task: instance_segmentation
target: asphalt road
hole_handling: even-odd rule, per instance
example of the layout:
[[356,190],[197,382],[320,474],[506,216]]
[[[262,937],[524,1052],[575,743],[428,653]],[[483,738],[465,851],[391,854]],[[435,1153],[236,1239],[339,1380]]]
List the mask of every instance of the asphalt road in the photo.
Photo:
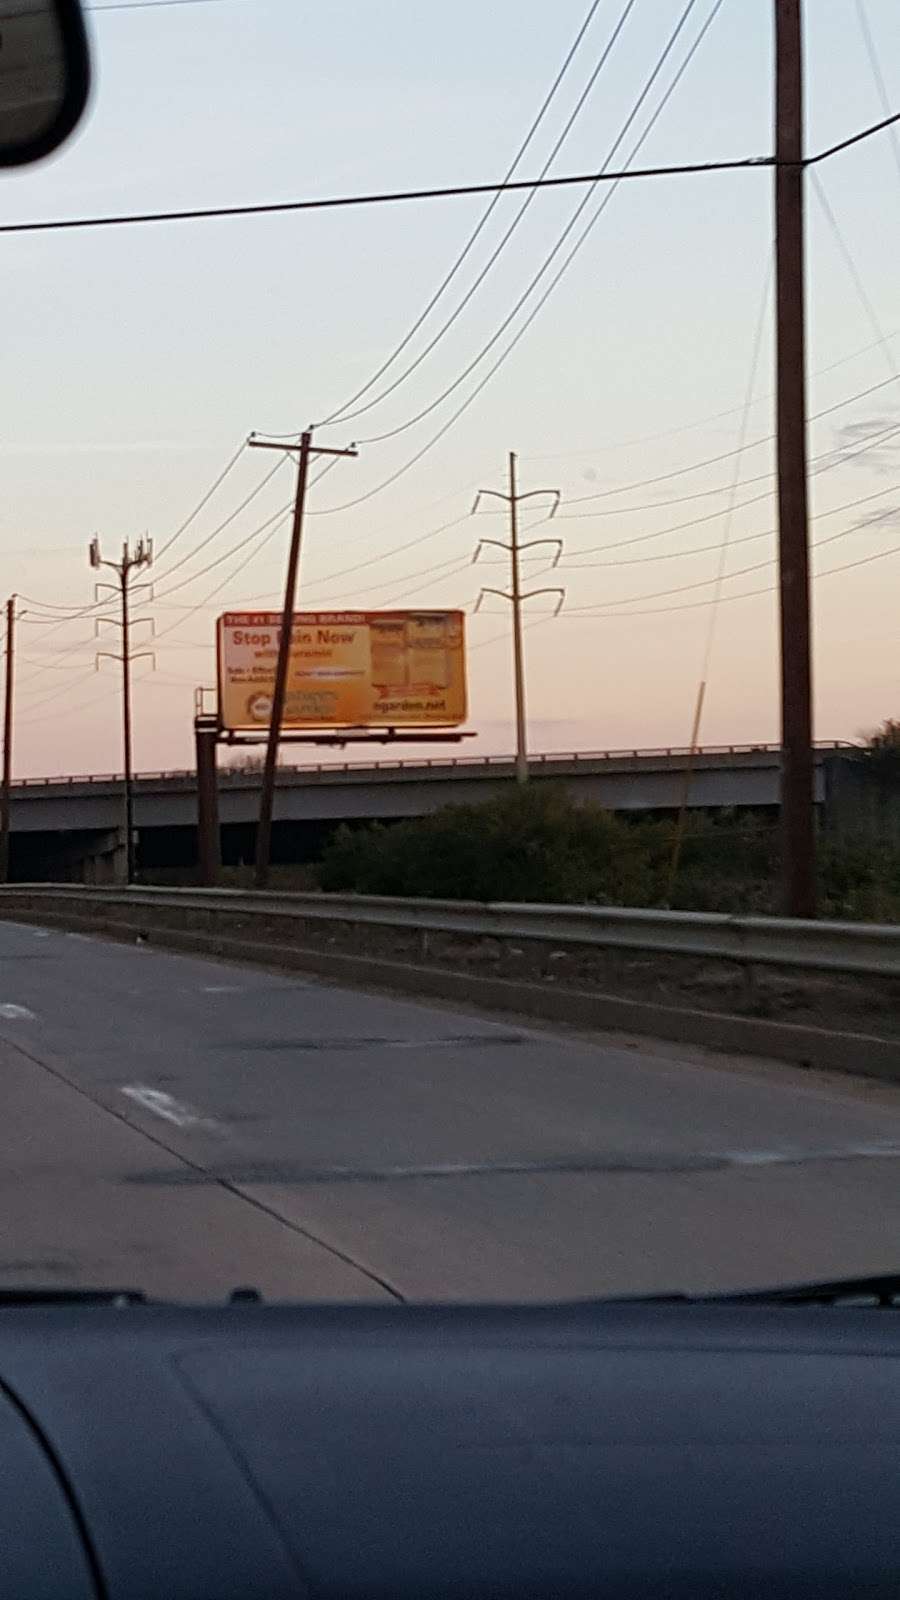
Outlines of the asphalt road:
[[770,1064],[733,1061],[661,1045],[568,1035],[468,1013],[53,931],[0,923],[0,1285],[126,1284],[167,1296],[211,1298],[248,1283],[272,1297],[535,1299],[624,1292],[737,1287],[900,1268],[900,1089]]

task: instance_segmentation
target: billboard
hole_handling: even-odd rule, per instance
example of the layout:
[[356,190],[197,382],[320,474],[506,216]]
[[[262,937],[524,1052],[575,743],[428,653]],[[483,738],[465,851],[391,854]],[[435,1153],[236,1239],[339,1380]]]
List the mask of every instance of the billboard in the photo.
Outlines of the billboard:
[[[467,715],[464,643],[464,614],[459,611],[403,611],[300,612],[294,615],[283,728],[457,727]],[[258,613],[227,613],[218,620],[217,641],[219,721],[223,729],[239,731],[269,726],[281,625],[281,612]]]

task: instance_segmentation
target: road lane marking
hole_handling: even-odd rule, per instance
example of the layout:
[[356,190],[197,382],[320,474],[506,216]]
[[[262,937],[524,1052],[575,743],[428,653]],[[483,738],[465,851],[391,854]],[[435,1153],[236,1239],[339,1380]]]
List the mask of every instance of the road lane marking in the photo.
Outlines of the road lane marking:
[[244,992],[244,987],[240,985],[225,984],[221,985],[203,985],[201,992],[212,995],[231,994],[236,994]]
[[196,1127],[213,1128],[218,1125],[211,1119],[205,1117],[192,1108],[180,1102],[166,1092],[138,1084],[121,1087],[121,1093],[138,1104],[144,1109],[181,1128]]
[[35,1013],[28,1008],[14,1003],[0,1003],[0,1019],[11,1021],[19,1020],[28,1021],[36,1021]]

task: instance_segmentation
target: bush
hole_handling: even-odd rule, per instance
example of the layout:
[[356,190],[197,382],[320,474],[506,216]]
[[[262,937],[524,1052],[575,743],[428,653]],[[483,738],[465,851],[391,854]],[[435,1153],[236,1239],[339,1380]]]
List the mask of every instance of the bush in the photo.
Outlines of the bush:
[[725,811],[712,816],[700,812],[689,815],[682,848],[679,869],[671,901],[672,909],[764,914],[774,911],[779,873],[777,831],[771,818]]
[[513,789],[498,798],[479,805],[445,807],[433,815],[389,826],[341,827],[326,848],[318,870],[319,883],[324,890],[435,898],[583,903],[654,904],[662,891],[671,838],[671,825],[651,822],[629,823],[595,806],[575,804],[562,789],[544,785]]
[[856,841],[826,841],[821,845],[818,859],[822,916],[840,919],[885,922],[900,920],[900,848],[868,839]]
[[[658,906],[665,903],[674,834],[672,821],[628,820],[588,804],[574,803],[563,788],[543,783],[509,790],[486,804],[445,807],[432,815],[387,826],[341,827],[329,842],[315,871],[318,884],[325,891],[465,900]],[[778,913],[780,876],[777,827],[771,818],[720,812],[715,818],[696,813],[688,818],[671,908],[754,914]],[[822,838],[818,854],[821,916],[880,921],[900,921],[900,848],[868,840],[843,842]]]

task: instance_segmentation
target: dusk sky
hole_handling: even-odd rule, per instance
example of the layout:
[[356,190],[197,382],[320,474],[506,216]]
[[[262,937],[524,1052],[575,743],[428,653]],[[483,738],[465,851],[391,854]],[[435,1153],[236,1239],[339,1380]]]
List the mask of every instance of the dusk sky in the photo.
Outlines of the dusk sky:
[[[478,487],[504,487],[507,451],[519,452],[521,489],[559,488],[563,558],[551,577],[543,557],[529,563],[530,586],[565,585],[562,615],[545,596],[529,604],[528,707],[532,751],[662,746],[687,742],[699,676],[709,660],[703,743],[778,738],[770,171],[750,170],[601,186],[503,197],[423,326],[360,403],[371,408],[318,430],[322,445],[359,444],[359,459],[340,461],[311,493],[300,583],[301,607],[473,606],[481,584],[503,585],[503,568],[470,564],[479,536],[503,537],[502,518],[468,516]],[[95,640],[93,615],[68,616],[94,601],[89,539],[116,557],[124,540],[152,535],[156,668],[136,667],[135,762],[138,770],[184,766],[192,760],[193,688],[214,681],[214,619],[224,609],[278,604],[294,468],[267,453],[245,450],[201,512],[178,532],[251,430],[288,434],[340,412],[388,359],[434,295],[487,208],[484,196],[345,210],[2,237],[1,546],[5,594],[21,594],[15,775],[120,770],[118,670],[94,651],[118,647],[109,627]],[[97,2],[90,19],[97,82],[85,124],[59,155],[34,169],[0,176],[0,220],[16,221],[258,202],[497,180],[505,174],[589,10],[588,1],[435,0],[215,0],[132,8]],[[822,164],[808,187],[810,440],[817,737],[850,738],[900,711],[900,433],[900,139],[885,132]],[[595,171],[604,165],[681,15],[686,23],[611,164],[624,167],[700,30],[714,19],[633,164],[650,165],[769,155],[772,142],[771,0],[633,0],[620,34],[552,164],[553,173]],[[900,106],[900,5],[894,0],[806,0],[809,152],[862,128]],[[508,610],[492,599],[469,622],[472,753],[508,753],[514,744]],[[532,177],[542,169],[625,10],[625,0],[602,0],[518,171]],[[605,208],[520,340],[477,394],[602,203]],[[462,311],[442,333],[521,210],[523,218]],[[579,206],[580,218],[531,292],[530,287]]]

